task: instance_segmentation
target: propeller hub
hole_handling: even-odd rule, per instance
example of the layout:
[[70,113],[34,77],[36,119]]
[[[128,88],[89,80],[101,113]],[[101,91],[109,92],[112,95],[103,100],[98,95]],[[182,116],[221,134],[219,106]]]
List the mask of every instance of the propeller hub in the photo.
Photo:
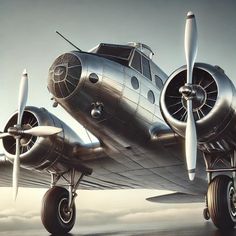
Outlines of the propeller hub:
[[193,90],[193,85],[189,84],[186,84],[180,88],[179,91],[183,96],[186,100],[192,99],[194,98],[196,94],[194,88]]
[[[22,134],[21,138],[20,139],[20,145],[23,147],[27,147],[32,141],[33,136],[29,134]],[[29,124],[25,124],[27,125],[23,125],[23,130],[21,131],[25,130],[28,130],[32,128],[33,127]]]
[[179,90],[182,95],[182,104],[187,111],[187,100],[192,100],[192,105],[194,113],[196,111],[197,111],[203,107],[206,102],[207,96],[207,94],[205,90],[202,86],[198,85],[188,85],[186,84],[179,89]]
[[11,127],[8,128],[8,133],[12,136],[16,137],[20,137],[23,133],[23,132],[22,128],[16,125],[17,126]]

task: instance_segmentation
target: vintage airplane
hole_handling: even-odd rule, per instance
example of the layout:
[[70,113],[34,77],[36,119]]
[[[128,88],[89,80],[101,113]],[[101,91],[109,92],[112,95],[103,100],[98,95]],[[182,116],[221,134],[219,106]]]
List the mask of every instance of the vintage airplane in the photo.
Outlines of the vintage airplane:
[[197,51],[197,29],[194,14],[189,12],[186,19],[185,40],[185,50],[187,65],[176,70],[169,78],[152,60],[153,52],[148,46],[140,43],[132,43],[124,45],[101,44],[88,52],[77,50],[59,56],[49,69],[48,88],[53,97],[55,107],[59,104],[73,117],[98,138],[99,142],[86,144],[82,140],[79,135],[58,118],[45,109],[30,106],[26,107],[28,88],[28,79],[26,71],[23,72],[20,89],[18,109],[11,117],[0,135],[7,159],[0,161],[0,186],[9,186],[11,178],[10,169],[13,162],[13,189],[16,197],[18,186],[29,187],[51,187],[44,196],[41,215],[43,224],[48,231],[55,234],[69,232],[74,225],[76,214],[74,201],[77,189],[129,189],[133,188],[166,189],[177,192],[170,195],[151,198],[150,201],[165,202],[183,201],[181,202],[201,201],[206,197],[205,219],[211,219],[218,228],[234,228],[236,220],[235,195],[234,179],[236,170],[236,157],[235,153],[236,141],[236,94],[235,87],[220,67],[195,62]]

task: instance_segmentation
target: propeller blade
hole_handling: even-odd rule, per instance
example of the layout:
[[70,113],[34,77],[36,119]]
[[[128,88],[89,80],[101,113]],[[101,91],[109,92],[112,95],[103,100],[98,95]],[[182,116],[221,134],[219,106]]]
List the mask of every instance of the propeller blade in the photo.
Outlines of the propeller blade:
[[192,84],[192,74],[195,61],[197,53],[197,47],[198,49],[197,42],[197,27],[195,17],[193,13],[192,12],[188,12],[186,21],[185,30],[185,54],[187,65],[187,82],[188,84]]
[[[24,71],[23,71],[20,84],[18,102],[18,109],[17,126],[20,127],[21,127],[22,119],[26,104],[28,96],[28,76],[25,68]],[[18,190],[18,186],[20,167],[20,137],[15,137],[16,139],[16,151],[13,166],[13,175],[12,179],[13,191],[13,197],[15,201],[17,196]]]
[[[197,151],[197,140],[196,127],[194,118],[193,114],[192,101],[193,98],[191,94],[187,98],[187,112],[188,116],[187,120],[185,138],[185,149],[187,166],[189,177],[190,180],[193,181],[195,176],[196,163]],[[186,21],[185,32],[185,53],[187,65],[187,84],[185,85],[192,85],[193,69],[195,62],[195,61],[197,54],[197,27],[195,17],[193,13],[192,12],[188,12]]]
[[8,133],[0,133],[0,139],[10,136],[12,136]]
[[21,126],[22,118],[24,110],[26,105],[28,94],[28,76],[26,70],[25,68],[22,74],[20,85],[19,91],[18,104],[18,112],[17,125],[20,126]]
[[190,180],[193,181],[195,176],[196,163],[197,151],[197,139],[195,122],[192,109],[192,100],[190,99],[188,100],[187,101],[187,105],[188,115],[186,127],[185,142],[186,142],[185,145],[186,151],[185,149],[186,154],[186,158],[187,166],[189,177]]
[[62,130],[61,128],[50,126],[39,126],[26,130],[24,130],[25,135],[26,134],[29,134],[35,136],[39,136],[43,137],[46,136],[50,136],[61,132]]
[[13,184],[12,182],[13,186],[13,198],[15,201],[17,196],[18,190],[19,173],[20,171],[20,138],[16,138],[16,152],[14,161],[13,166]]

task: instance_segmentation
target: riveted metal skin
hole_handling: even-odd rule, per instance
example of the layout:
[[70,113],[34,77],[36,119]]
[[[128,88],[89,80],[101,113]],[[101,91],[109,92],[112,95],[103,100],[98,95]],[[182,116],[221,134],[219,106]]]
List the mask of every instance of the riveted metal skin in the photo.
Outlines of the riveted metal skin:
[[[54,96],[54,99],[74,118],[100,140],[102,149],[109,155],[105,158],[88,160],[80,154],[84,164],[93,170],[93,176],[103,179],[105,172],[112,183],[116,182],[116,173],[121,173],[125,176],[130,174],[135,173],[141,168],[149,168],[148,175],[150,176],[148,184],[145,179],[135,181],[135,184],[130,184],[128,179],[124,177],[119,186],[127,182],[132,189],[136,185],[162,189],[166,182],[172,182],[167,186],[172,190],[176,191],[184,187],[182,179],[175,177],[173,181],[163,179],[168,169],[178,166],[178,173],[184,173],[186,182],[187,182],[187,173],[185,170],[184,158],[183,139],[175,133],[166,123],[163,119],[160,109],[159,99],[161,92],[155,81],[156,76],[165,83],[168,78],[166,74],[149,58],[151,78],[145,76],[131,66],[132,54],[129,58],[130,62],[124,64],[94,53],[78,52],[74,51],[70,52],[77,57],[81,64],[81,74],[76,89],[68,96],[61,98]],[[201,173],[196,176],[198,176],[195,185],[191,185],[191,190],[183,190],[194,192],[205,192],[206,183],[206,175],[204,171],[204,161],[199,158],[198,166]],[[96,104],[102,104],[102,112],[100,117],[94,118],[90,115]],[[90,78],[91,73],[95,73],[98,77],[97,83],[92,83]],[[51,77],[49,73],[48,84],[49,91],[53,94],[51,89],[53,85]],[[136,77],[139,85],[134,88],[132,81],[132,77]],[[176,181],[176,185],[171,183]],[[163,175],[159,172],[164,171]]]
[[[22,162],[25,168],[45,169],[55,173],[62,171],[70,164],[72,168],[81,165],[93,170],[93,176],[86,177],[80,187],[88,189],[148,188],[169,189],[174,191],[194,193],[203,193],[207,185],[203,159],[199,158],[198,167],[199,172],[194,185],[189,186],[184,159],[183,139],[178,136],[164,121],[159,106],[160,89],[155,80],[156,76],[164,84],[169,77],[149,58],[142,54],[150,62],[150,76],[146,76],[133,68],[131,64],[134,54],[130,55],[129,60],[124,63],[98,54],[94,52],[83,52],[73,51],[60,56],[60,64],[54,62],[49,71],[48,88],[53,96],[53,100],[63,107],[68,113],[100,140],[95,144],[74,143],[80,139],[71,137],[70,130],[63,124],[65,134],[64,141],[55,135],[53,142],[43,144],[46,140],[38,139],[35,145],[40,142],[39,148],[33,147],[20,157],[28,156]],[[73,89],[67,89],[68,81],[72,81],[67,70],[71,65],[68,57],[77,62],[79,70]],[[101,115],[95,119],[91,115],[91,110],[102,104]],[[91,81],[91,73],[97,74],[96,84]],[[26,137],[21,143],[27,146],[30,137]],[[136,87],[132,81],[134,76],[137,80]],[[52,116],[45,115],[45,120],[50,120]],[[60,148],[59,155],[54,147]],[[55,89],[55,83],[61,86]],[[175,175],[168,175],[175,170]],[[60,140],[66,143],[61,145]],[[46,145],[45,150],[40,148]],[[57,118],[52,118],[56,122]]]
[[[150,138],[150,132],[156,124],[161,124],[167,127],[164,123],[160,112],[159,103],[159,99],[160,91],[155,84],[155,80],[151,81],[135,70],[103,57],[90,53],[70,52],[80,60],[82,69],[77,88],[68,96],[64,98],[55,98],[56,101],[63,106],[63,108],[97,137],[105,143],[121,143],[125,146],[129,146],[135,143],[144,146]],[[103,103],[103,110],[102,114],[99,118],[95,119],[91,116],[91,112],[95,103]],[[151,66],[152,74],[158,75],[165,82],[167,76],[150,60]],[[99,77],[96,83],[91,82],[90,77],[93,72]],[[49,91],[53,93],[53,88],[52,79],[49,73],[49,83],[48,85]],[[140,86],[133,87],[132,80],[135,76]],[[151,102],[147,99],[150,93],[154,96]],[[167,129],[171,132],[170,128]]]

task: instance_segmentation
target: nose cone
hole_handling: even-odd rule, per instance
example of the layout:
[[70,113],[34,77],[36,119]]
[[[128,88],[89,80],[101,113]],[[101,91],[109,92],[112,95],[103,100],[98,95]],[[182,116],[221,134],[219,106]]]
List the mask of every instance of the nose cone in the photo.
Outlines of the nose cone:
[[65,98],[72,94],[76,88],[79,82],[81,75],[82,68],[80,59],[75,55],[72,53],[65,53],[58,57],[53,63],[49,70],[48,81],[48,88],[51,93],[57,98]]

